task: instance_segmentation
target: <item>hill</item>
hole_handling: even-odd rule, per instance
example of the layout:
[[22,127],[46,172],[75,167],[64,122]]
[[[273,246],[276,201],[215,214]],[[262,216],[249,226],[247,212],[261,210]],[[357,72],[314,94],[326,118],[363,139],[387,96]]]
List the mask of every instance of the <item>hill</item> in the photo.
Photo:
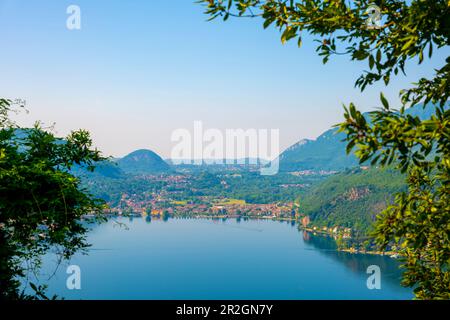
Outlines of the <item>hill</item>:
[[142,150],[137,150],[118,160],[117,162],[119,166],[125,173],[140,174],[148,174],[161,173],[170,171],[170,167],[161,157],[151,150],[141,149]]
[[[279,165],[280,171],[289,172],[307,170],[329,170],[340,171],[357,166],[359,163],[357,159],[353,154],[347,155],[345,150],[347,144],[344,140],[346,136],[344,133],[337,133],[337,128],[333,128],[325,132],[315,140],[302,140],[285,150],[279,157]],[[431,117],[435,112],[435,108],[431,103],[424,108],[423,104],[419,104],[406,110],[406,114],[413,116],[417,116],[421,119],[426,119]],[[364,115],[368,118],[368,112]]]
[[338,171],[358,165],[358,161],[355,155],[346,155],[346,142],[343,141],[345,134],[341,133],[337,133],[337,129],[335,128],[327,131],[321,135],[315,140],[302,140],[289,148],[282,153],[279,158],[280,164],[280,171],[323,170],[334,170]]
[[337,174],[319,183],[304,195],[297,200],[299,207],[301,213],[310,217],[312,224],[321,227],[323,226],[330,227],[338,226],[351,228],[358,233],[362,234],[366,234],[369,230],[377,214],[386,208],[387,204],[393,200],[393,195],[398,192],[406,188],[404,180],[406,178],[396,170],[391,168],[385,169],[371,168],[366,170],[359,169],[349,170],[343,173]]

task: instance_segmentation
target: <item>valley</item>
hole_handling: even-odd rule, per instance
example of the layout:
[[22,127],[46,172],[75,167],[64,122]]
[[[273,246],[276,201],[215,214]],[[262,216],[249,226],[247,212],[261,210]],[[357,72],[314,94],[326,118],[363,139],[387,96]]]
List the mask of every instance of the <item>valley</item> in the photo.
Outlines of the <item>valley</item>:
[[[137,150],[122,158],[100,163],[93,175],[82,168],[76,170],[84,185],[94,196],[104,200],[106,205],[104,212],[109,215],[122,216],[141,215],[149,219],[168,219],[172,217],[225,219],[229,218],[286,220],[299,225],[301,229],[333,237],[340,249],[364,252],[376,250],[370,236],[375,218],[393,201],[395,194],[406,189],[405,177],[392,167],[382,169],[358,162],[353,154],[347,155],[342,134],[331,128],[314,140],[302,140],[281,153],[278,159],[281,170],[275,175],[264,176],[260,174],[260,169],[271,164],[261,159],[246,159],[218,162],[211,164],[207,161],[182,161],[164,160],[151,150]],[[431,107],[419,106],[408,110],[409,114],[420,118],[429,117]]]

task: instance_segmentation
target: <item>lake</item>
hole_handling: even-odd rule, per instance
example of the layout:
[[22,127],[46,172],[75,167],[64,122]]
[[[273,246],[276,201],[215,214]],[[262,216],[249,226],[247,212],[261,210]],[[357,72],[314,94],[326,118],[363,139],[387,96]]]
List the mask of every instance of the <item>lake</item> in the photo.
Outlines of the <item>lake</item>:
[[[409,299],[413,298],[412,289],[400,287],[398,261],[389,257],[338,252],[332,239],[299,231],[296,225],[286,222],[259,220],[238,221],[234,219],[222,220],[190,219],[151,220],[143,218],[116,218],[94,227],[87,237],[92,246],[87,255],[76,255],[67,263],[57,264],[55,255],[45,255],[40,280],[49,285],[49,294],[55,294],[66,299]],[[66,283],[68,265],[79,265],[81,272],[81,290],[67,290]],[[379,265],[381,272],[381,289],[368,290],[366,282],[369,276],[366,272],[370,265]]]

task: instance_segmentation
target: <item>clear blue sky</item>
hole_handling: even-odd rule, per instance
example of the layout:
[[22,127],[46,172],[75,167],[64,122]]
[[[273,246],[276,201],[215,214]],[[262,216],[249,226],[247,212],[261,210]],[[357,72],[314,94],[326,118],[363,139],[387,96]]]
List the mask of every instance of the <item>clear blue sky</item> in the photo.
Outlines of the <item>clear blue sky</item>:
[[[191,0],[128,0],[93,0],[53,1],[0,0],[0,38],[2,42],[0,65],[0,96],[26,99],[30,113],[19,118],[21,125],[29,125],[39,118],[47,124],[56,123],[55,130],[62,135],[76,128],[85,128],[92,132],[96,145],[108,155],[122,156],[138,148],[152,149],[164,157],[170,156],[172,131],[178,128],[192,129],[194,120],[201,120],[206,128],[280,128],[282,150],[303,138],[314,138],[342,119],[342,103],[354,102],[364,111],[378,106],[379,91],[383,91],[390,100],[397,101],[398,91],[421,76],[431,76],[433,68],[441,66],[449,50],[438,52],[432,60],[417,68],[415,61],[410,64],[407,77],[401,76],[393,80],[388,89],[380,83],[361,94],[354,86],[354,82],[366,64],[350,62],[348,57],[334,57],[325,67],[316,55],[313,40],[305,36],[303,48],[298,49],[295,42],[282,46],[276,29],[263,30],[261,20],[236,20],[207,22],[202,8]],[[82,30],[70,32],[66,27],[66,8],[71,4],[79,5],[82,13]]]

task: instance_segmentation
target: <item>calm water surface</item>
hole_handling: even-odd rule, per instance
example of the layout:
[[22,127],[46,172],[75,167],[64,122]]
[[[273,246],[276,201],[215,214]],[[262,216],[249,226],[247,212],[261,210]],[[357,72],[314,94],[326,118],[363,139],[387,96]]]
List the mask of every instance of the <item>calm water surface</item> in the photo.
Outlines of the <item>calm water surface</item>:
[[[336,252],[333,240],[298,231],[297,226],[284,222],[256,220],[244,221],[226,220],[171,219],[167,221],[156,220],[119,218],[96,227],[90,232],[88,239],[92,246],[87,255],[77,255],[68,263],[57,265],[55,255],[46,255],[40,280],[49,284],[49,293],[68,299],[411,299],[413,291],[401,287],[399,283],[400,273],[397,260],[387,257]],[[66,268],[70,263],[81,267],[81,290],[68,290],[66,286]],[[367,277],[366,270],[369,265],[378,265],[381,269],[381,290],[369,290],[366,285]],[[116,222],[124,223],[127,227],[119,226]]]

